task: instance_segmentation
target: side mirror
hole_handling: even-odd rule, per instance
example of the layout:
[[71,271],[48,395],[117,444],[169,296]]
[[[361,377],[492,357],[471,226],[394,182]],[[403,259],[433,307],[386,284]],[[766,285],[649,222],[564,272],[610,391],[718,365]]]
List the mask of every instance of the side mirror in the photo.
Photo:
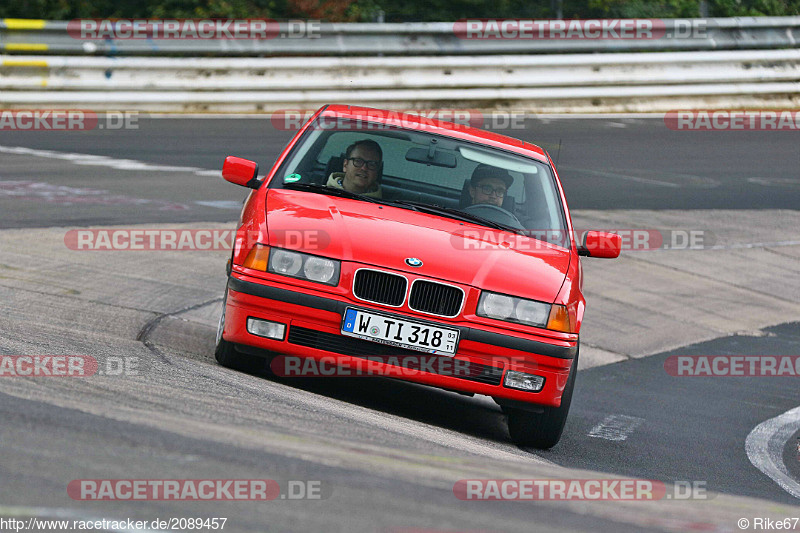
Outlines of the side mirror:
[[258,169],[258,164],[249,160],[233,156],[229,156],[225,159],[222,171],[223,178],[227,181],[242,186],[257,189],[262,183],[257,179]]
[[616,258],[620,255],[622,242],[621,236],[615,233],[600,231],[587,231],[584,235],[582,245],[578,247],[578,254],[582,256],[602,258]]

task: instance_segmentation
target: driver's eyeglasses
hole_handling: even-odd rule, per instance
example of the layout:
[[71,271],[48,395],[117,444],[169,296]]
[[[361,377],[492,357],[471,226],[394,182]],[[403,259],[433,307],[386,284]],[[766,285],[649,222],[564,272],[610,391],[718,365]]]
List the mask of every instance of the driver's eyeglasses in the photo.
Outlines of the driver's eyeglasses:
[[504,197],[508,189],[502,187],[494,188],[489,185],[484,185],[477,188],[484,194],[488,196],[492,196],[493,195],[499,197]]
[[362,168],[366,162],[366,168],[369,170],[376,170],[380,164],[380,161],[365,160],[361,158],[346,158],[351,161],[356,168]]

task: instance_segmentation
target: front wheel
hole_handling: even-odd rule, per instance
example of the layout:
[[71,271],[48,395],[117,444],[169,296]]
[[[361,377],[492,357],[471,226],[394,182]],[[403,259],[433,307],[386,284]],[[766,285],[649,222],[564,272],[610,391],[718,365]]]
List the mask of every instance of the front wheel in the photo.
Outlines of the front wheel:
[[227,287],[222,302],[222,310],[218,325],[218,329],[216,335],[215,357],[218,363],[223,366],[236,369],[239,367],[239,353],[234,349],[234,344],[228,341],[224,340],[223,335],[225,324],[227,293]]
[[570,407],[577,372],[578,356],[577,351],[562,397],[560,407],[544,407],[543,412],[538,413],[515,408],[509,409],[508,418],[508,428],[512,439],[519,447],[530,447],[540,449],[548,449],[557,444],[561,437]]

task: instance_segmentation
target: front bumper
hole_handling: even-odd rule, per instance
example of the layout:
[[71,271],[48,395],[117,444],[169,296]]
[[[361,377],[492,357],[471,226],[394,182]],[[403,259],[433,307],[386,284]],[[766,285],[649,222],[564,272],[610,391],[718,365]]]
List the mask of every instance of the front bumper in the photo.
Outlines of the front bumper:
[[[558,406],[577,350],[577,343],[559,345],[525,337],[509,335],[437,320],[425,320],[433,325],[459,329],[460,340],[455,362],[469,365],[467,373],[437,372],[441,365],[422,367],[426,371],[406,372],[392,372],[392,366],[399,358],[415,356],[419,358],[439,357],[340,335],[342,317],[347,307],[387,313],[386,309],[335,295],[249,277],[233,272],[229,278],[224,337],[227,341],[272,352],[326,361],[334,360],[345,367],[362,367],[366,358],[373,370],[384,370],[379,374],[462,392],[488,395],[497,398],[548,406]],[[544,387],[536,393],[506,388],[502,385],[504,374],[509,369],[545,377]],[[246,326],[248,316],[286,324],[288,331],[282,340],[274,340],[250,334]],[[400,318],[419,320],[399,313],[393,313]]]

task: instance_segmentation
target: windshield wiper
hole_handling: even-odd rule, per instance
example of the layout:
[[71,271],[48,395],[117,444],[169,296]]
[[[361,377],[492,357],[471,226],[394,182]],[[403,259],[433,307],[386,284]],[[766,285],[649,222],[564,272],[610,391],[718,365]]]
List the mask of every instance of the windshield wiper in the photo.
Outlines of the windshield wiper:
[[362,200],[375,203],[385,203],[384,201],[375,198],[352,192],[346,190],[325,185],[306,183],[291,183],[282,185],[284,189],[298,190],[318,193],[346,198]]
[[[361,200],[384,205],[396,206],[396,201],[382,199],[348,191],[344,189],[336,188],[325,185],[304,183],[292,183],[288,184],[284,184],[284,188],[294,190],[306,191],[346,198]],[[417,207],[413,205],[406,206],[415,211],[420,211]]]
[[442,206],[407,200],[390,200],[371,197],[341,189],[318,184],[302,183],[289,183],[282,186],[286,189],[305,191],[365,201],[385,205],[394,206],[446,217],[453,218],[519,234],[522,230],[456,209]]
[[436,205],[433,205],[415,201],[403,200],[394,200],[389,203],[396,205],[408,206],[416,209],[416,210],[433,214],[475,223],[493,228],[520,234],[521,230],[517,228],[493,221],[458,209]]

